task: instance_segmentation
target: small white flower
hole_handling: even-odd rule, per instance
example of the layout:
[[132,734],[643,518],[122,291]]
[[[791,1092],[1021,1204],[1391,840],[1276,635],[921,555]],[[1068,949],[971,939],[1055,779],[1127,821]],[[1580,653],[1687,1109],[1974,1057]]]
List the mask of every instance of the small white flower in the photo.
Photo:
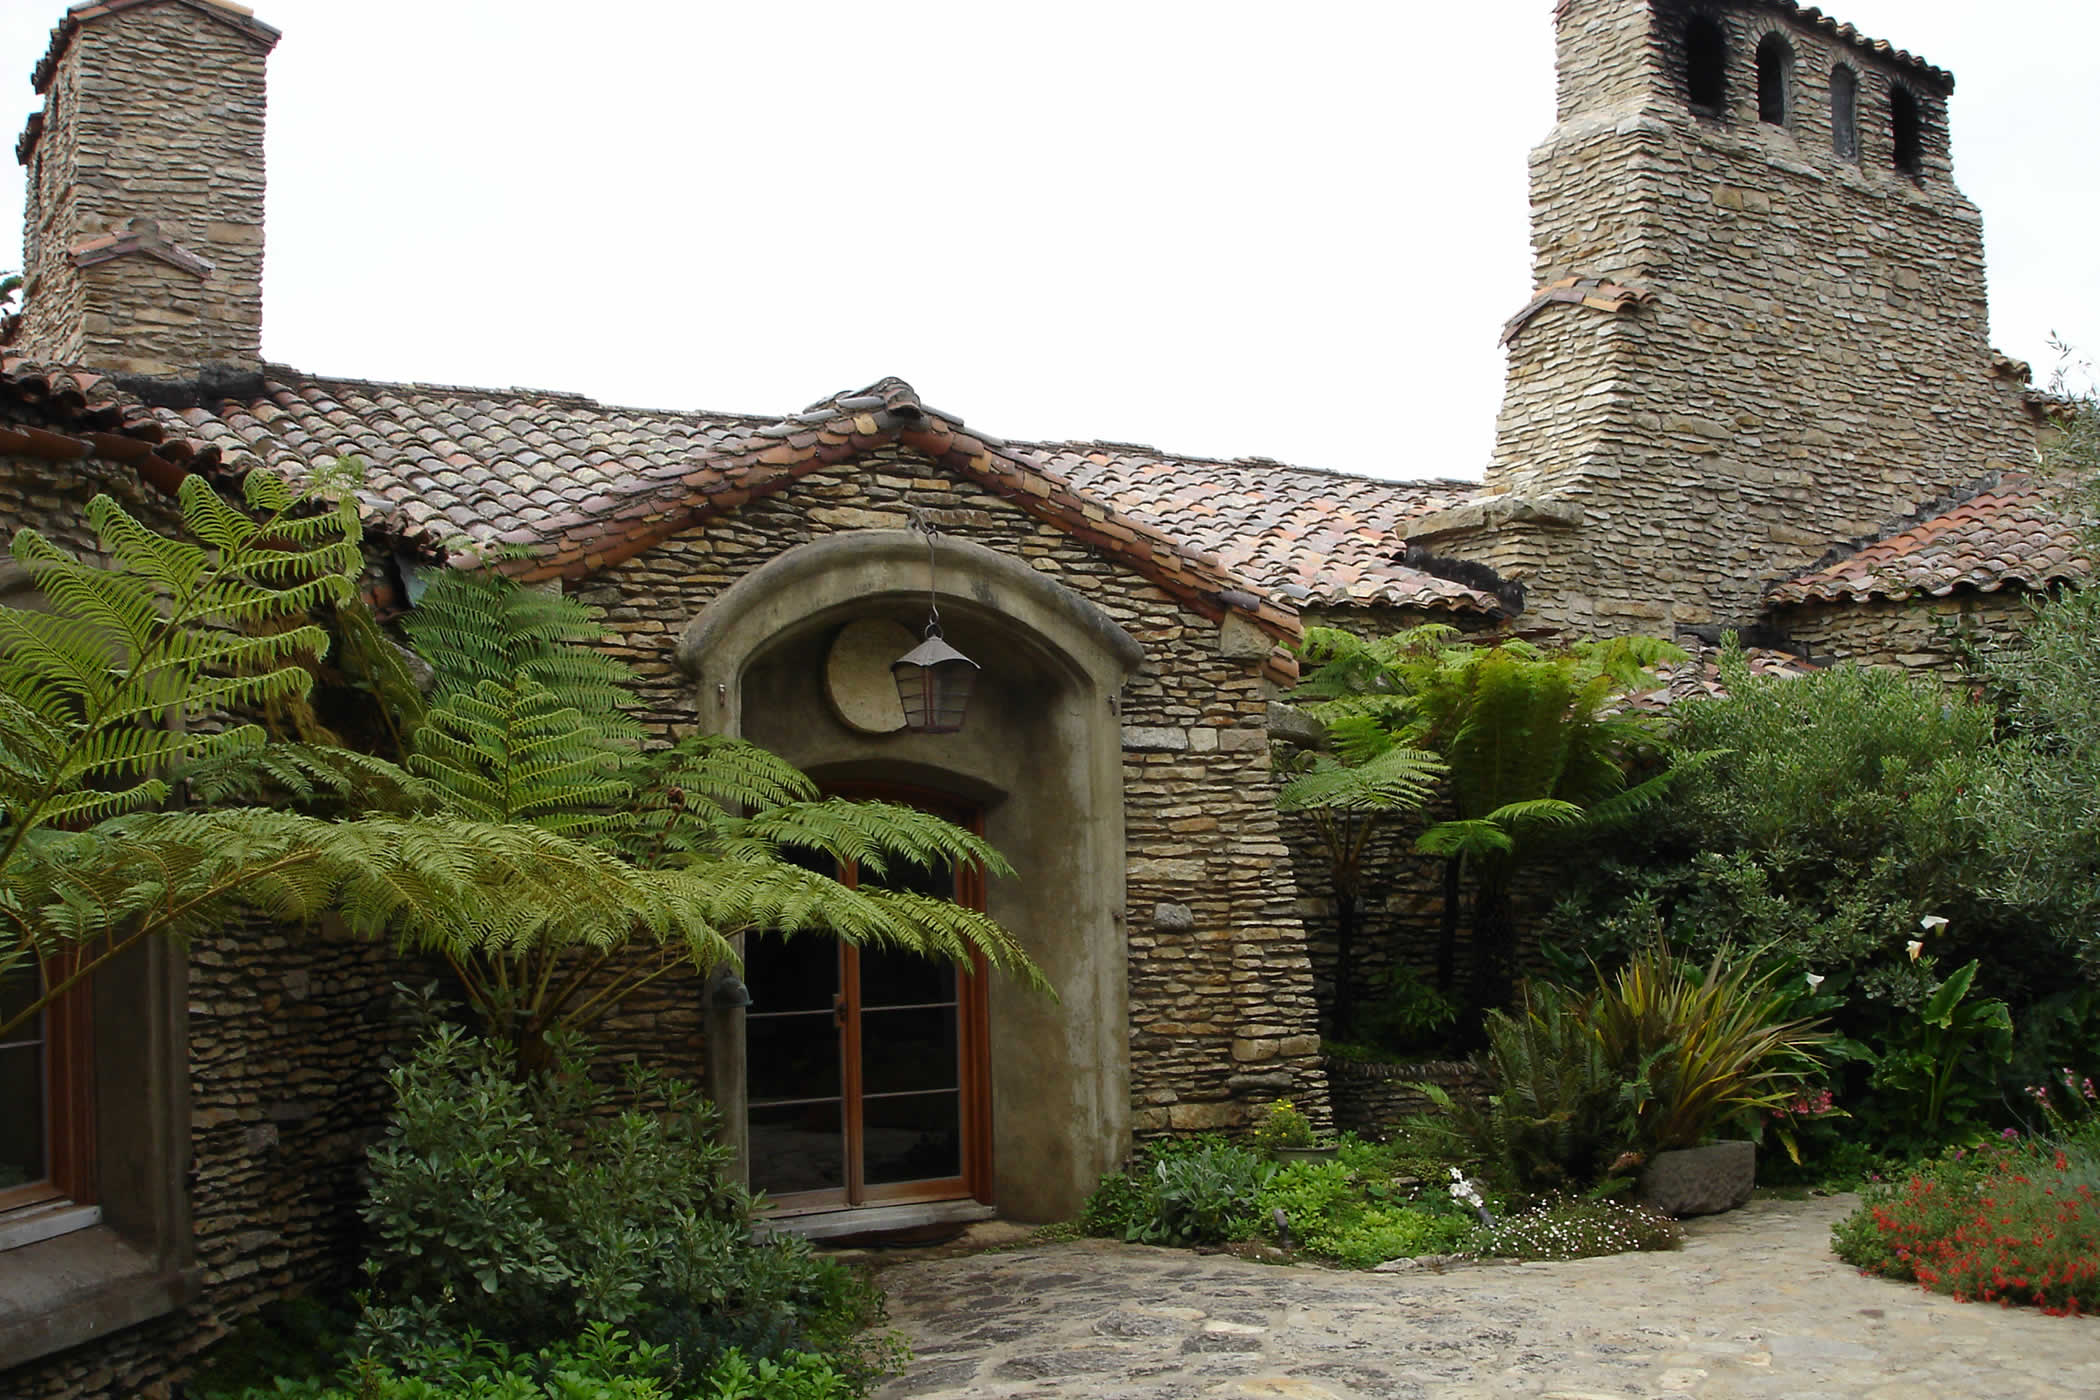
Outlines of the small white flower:
[[1922,941],[1914,939],[1907,942],[1907,951],[1910,959],[1914,962],[1918,960],[1924,949],[1924,945]]
[[1942,916],[1929,914],[1920,918],[1920,927],[1929,932],[1934,932],[1948,926],[1949,920]]
[[1826,980],[1826,976],[1813,973],[1806,973],[1805,978],[1807,985],[1812,992]]

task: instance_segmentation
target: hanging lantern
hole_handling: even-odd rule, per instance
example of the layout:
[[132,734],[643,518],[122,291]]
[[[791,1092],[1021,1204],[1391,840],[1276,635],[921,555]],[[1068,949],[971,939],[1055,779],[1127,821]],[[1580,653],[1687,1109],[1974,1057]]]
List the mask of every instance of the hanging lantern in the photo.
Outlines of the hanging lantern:
[[914,512],[911,526],[926,535],[929,558],[929,617],[922,644],[891,664],[908,731],[927,733],[952,733],[961,729],[979,665],[944,641],[938,617],[934,551],[935,527]]

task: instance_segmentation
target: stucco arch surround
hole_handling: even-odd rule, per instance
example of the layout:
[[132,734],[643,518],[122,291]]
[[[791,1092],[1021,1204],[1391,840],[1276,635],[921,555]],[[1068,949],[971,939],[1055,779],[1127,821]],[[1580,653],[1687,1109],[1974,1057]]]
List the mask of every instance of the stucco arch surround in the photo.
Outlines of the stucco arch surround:
[[[1018,870],[1018,879],[992,881],[988,909],[1019,938],[1056,990],[1055,1001],[999,976],[990,991],[994,1192],[1001,1213],[1020,1220],[1064,1219],[1129,1148],[1130,1075],[1120,690],[1145,659],[1141,647],[1098,606],[1008,554],[947,536],[938,541],[938,603],[947,638],[983,666],[964,731],[949,735],[855,733],[838,720],[823,695],[823,662],[830,640],[846,622],[880,616],[922,627],[928,598],[927,540],[904,530],[836,534],[786,551],[724,590],[687,625],[677,649],[678,664],[697,681],[697,717],[704,728],[762,743],[820,778],[878,780],[943,790],[983,806],[986,834]],[[743,1012],[709,1011],[711,1081],[743,1161]]]

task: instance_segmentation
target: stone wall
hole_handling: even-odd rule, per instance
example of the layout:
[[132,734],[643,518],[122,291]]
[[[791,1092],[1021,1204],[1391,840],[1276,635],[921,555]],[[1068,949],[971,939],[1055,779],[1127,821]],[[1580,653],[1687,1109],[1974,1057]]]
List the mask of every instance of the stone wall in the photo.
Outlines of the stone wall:
[[[1761,584],[1809,565],[1828,548],[2001,467],[2031,462],[2035,441],[2016,373],[1988,350],[1981,218],[1951,180],[1944,75],[1899,63],[1764,6],[1736,2],[1699,7],[1724,21],[1730,46],[1725,111],[1693,111],[1684,94],[1684,5],[1643,0],[1565,0],[1559,7],[1560,121],[1531,155],[1534,274],[1539,287],[1570,277],[1604,278],[1653,295],[1623,311],[1551,304],[1514,335],[1494,458],[1481,500],[1418,523],[1409,542],[1483,561],[1528,586],[1525,622],[1591,635],[1747,624],[1758,616]],[[1771,31],[1793,45],[1793,105],[1786,125],[1759,121],[1752,54]],[[1832,151],[1829,79],[1834,63],[1858,73],[1861,156],[1850,160]],[[1897,85],[1917,96],[1925,118],[1919,173],[1895,170],[1888,106]]]
[[[0,1374],[0,1392],[19,1400],[158,1395],[241,1318],[282,1295],[350,1287],[360,1251],[364,1152],[380,1130],[387,1102],[383,1063],[411,1040],[393,1000],[392,983],[427,978],[429,971],[367,941],[309,931],[248,930],[193,942],[188,962],[189,1125],[187,1182],[200,1296],[174,1313]],[[104,1157],[127,1151],[122,1141],[103,1141]]]
[[1819,662],[1842,660],[1904,669],[1956,681],[1969,677],[1962,650],[1968,645],[1986,645],[2015,639],[2026,630],[2036,596],[2025,590],[2009,588],[1987,593],[1964,589],[1943,597],[1792,604],[1775,611],[1774,620],[1791,645]]
[[[366,1147],[380,1126],[386,1103],[383,1061],[409,1038],[393,1004],[393,983],[426,980],[431,970],[373,943],[314,930],[236,928],[191,942],[186,963],[186,1064],[171,1065],[153,1093],[160,1106],[188,1086],[176,1164],[188,1202],[188,1239],[171,1241],[169,1266],[194,1269],[198,1295],[187,1305],[150,1322],[27,1364],[0,1375],[0,1393],[23,1400],[165,1394],[165,1384],[241,1317],[283,1294],[348,1285],[359,1250],[360,1174]],[[96,553],[80,511],[90,495],[107,491],[156,528],[171,529],[177,517],[171,500],[141,487],[130,469],[101,462],[0,457],[0,537],[30,523],[83,556]],[[104,1123],[98,1148],[103,1163],[126,1162],[140,1152]],[[30,1247],[0,1255],[0,1267],[29,1268]],[[0,595],[15,604],[6,579],[0,574]],[[106,1213],[123,1214],[122,1202],[106,1202]]]
[[1337,1127],[1374,1140],[1385,1140],[1402,1120],[1412,1115],[1439,1112],[1437,1105],[1418,1085],[1432,1084],[1460,1102],[1482,1103],[1492,1087],[1485,1071],[1470,1061],[1432,1061],[1415,1064],[1385,1064],[1329,1059],[1325,1062],[1333,1101]]
[[[153,377],[193,377],[206,365],[259,370],[263,247],[265,60],[276,33],[252,21],[208,17],[189,5],[164,4],[127,8],[62,24],[53,56],[39,72],[46,107],[32,121],[25,162],[29,167],[22,350],[34,357]],[[73,249],[101,235],[128,232],[174,245],[210,265],[202,271],[151,251],[132,251],[80,268]],[[152,220],[155,229],[132,228],[136,219]]]
[[711,599],[746,573],[790,548],[845,530],[902,530],[910,507],[927,512],[942,532],[1017,557],[1102,609],[1147,651],[1148,663],[1119,697],[1123,734],[1132,1122],[1139,1134],[1242,1127],[1255,1106],[1293,1096],[1324,1120],[1327,1114],[1311,982],[1274,797],[1266,728],[1272,686],[1261,676],[1259,658],[1221,653],[1218,624],[1191,612],[1133,571],[972,483],[952,479],[909,450],[889,447],[856,463],[812,473],[779,493],[697,526],[593,578],[578,596],[603,608],[619,639],[610,647],[641,675],[641,719],[666,738],[696,728],[696,698],[673,660],[678,635]]

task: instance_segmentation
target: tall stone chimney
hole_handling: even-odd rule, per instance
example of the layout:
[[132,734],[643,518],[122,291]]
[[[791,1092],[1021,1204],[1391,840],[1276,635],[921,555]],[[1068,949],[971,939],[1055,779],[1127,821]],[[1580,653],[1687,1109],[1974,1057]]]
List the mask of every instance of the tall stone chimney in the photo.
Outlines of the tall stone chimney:
[[265,63],[280,34],[227,0],[87,0],[66,12],[32,78],[44,108],[32,116],[15,150],[27,173],[23,311],[16,352],[142,380],[228,382],[259,373],[264,216]]

